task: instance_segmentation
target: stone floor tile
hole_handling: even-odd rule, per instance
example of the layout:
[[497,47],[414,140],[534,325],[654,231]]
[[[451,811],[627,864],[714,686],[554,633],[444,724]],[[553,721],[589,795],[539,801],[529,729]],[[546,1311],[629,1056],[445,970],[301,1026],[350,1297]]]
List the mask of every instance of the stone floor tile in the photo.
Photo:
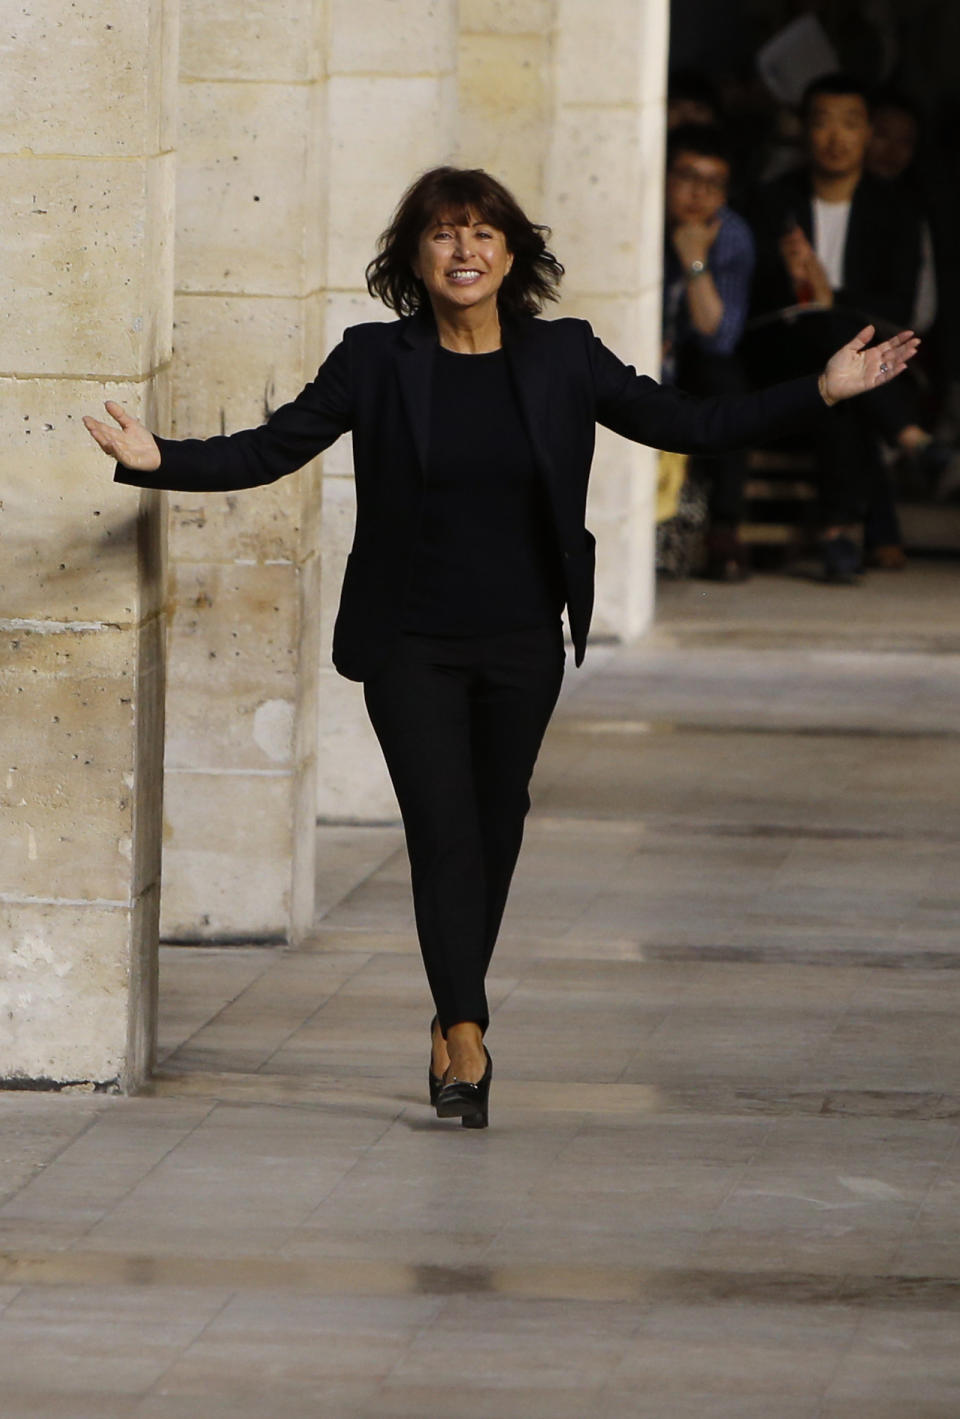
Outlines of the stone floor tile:
[[136,1287],[25,1287],[0,1316],[0,1373],[13,1390],[28,1391],[31,1387],[67,1394],[101,1391],[117,1394],[143,1394],[223,1307],[225,1297],[215,1291],[169,1293]]
[[317,1297],[264,1293],[235,1297],[163,1377],[164,1395],[232,1394],[239,1396],[266,1385],[279,1391],[301,1390],[331,1382],[375,1380],[388,1374],[421,1330],[433,1326],[441,1299],[411,1295],[398,1298]]
[[140,1400],[135,1396],[97,1391],[81,1392],[72,1388],[64,1392],[45,1388],[41,1385],[18,1390],[4,1381],[2,1402],[4,1419],[138,1419]]
[[641,1393],[668,1395],[693,1391],[735,1397],[762,1395],[822,1396],[856,1333],[859,1317],[856,1310],[826,1305],[812,1308],[726,1304],[709,1306],[654,1306],[611,1379],[619,1386],[634,1384]]
[[617,1304],[519,1300],[481,1295],[467,1299],[454,1296],[435,1317],[429,1329],[421,1332],[389,1374],[392,1382],[428,1384],[437,1382],[437,1354],[456,1352],[458,1385],[468,1391],[475,1385],[522,1388],[529,1384],[530,1367],[537,1366],[537,1390],[561,1392],[571,1386],[599,1385],[625,1352],[642,1314],[642,1307]]
[[324,1381],[286,1389],[264,1375],[238,1393],[228,1374],[219,1388],[212,1389],[209,1383],[201,1383],[195,1392],[167,1393],[162,1382],[154,1392],[139,1402],[134,1412],[135,1419],[269,1419],[333,1419],[356,1419],[367,1412],[367,1403],[380,1392],[377,1381]]

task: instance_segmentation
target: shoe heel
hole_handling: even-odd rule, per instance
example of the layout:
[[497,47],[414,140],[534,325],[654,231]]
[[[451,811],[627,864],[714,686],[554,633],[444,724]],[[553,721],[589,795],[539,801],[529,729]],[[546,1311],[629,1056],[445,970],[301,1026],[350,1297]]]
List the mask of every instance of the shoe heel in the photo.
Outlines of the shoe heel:
[[461,1117],[461,1127],[469,1129],[483,1129],[487,1128],[489,1123],[488,1110],[485,1108],[472,1114],[466,1114]]

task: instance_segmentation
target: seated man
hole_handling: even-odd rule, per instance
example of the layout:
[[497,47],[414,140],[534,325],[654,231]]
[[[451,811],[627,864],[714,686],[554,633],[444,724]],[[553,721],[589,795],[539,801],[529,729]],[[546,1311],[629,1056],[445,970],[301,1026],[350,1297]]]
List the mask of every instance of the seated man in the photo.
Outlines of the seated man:
[[[731,167],[726,139],[718,127],[688,123],[673,130],[668,137],[664,295],[664,378],[696,394],[737,392],[747,387],[735,355],[747,313],[754,260],[753,240],[747,223],[725,205]],[[742,512],[745,463],[742,452],[702,461],[710,486],[706,575],[719,580],[741,580],[746,574],[746,554],[737,532]]]
[[[864,170],[872,130],[867,93],[856,79],[834,73],[813,81],[806,92],[800,109],[809,164],[762,189],[751,213],[758,246],[753,309],[756,314],[797,305],[816,306],[823,318],[800,323],[780,340],[781,371],[834,342],[839,330],[846,339],[867,321],[907,325],[913,313],[921,258],[921,216],[916,204]],[[858,409],[826,423],[817,438],[824,523],[824,569],[827,580],[851,583],[861,563],[856,531],[871,512],[884,550],[877,549],[879,564],[897,564],[899,533],[877,444],[880,436],[908,451],[929,437],[914,421],[904,390],[889,388],[867,396]],[[765,373],[769,375],[768,344]]]

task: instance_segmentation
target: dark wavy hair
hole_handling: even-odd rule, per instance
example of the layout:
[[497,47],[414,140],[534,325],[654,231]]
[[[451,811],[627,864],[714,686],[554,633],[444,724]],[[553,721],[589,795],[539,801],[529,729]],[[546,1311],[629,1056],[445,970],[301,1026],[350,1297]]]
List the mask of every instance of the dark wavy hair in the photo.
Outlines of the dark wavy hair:
[[558,287],[565,268],[547,248],[550,228],[531,222],[510,192],[498,181],[481,169],[461,169],[444,165],[424,173],[405,191],[390,224],[377,241],[378,253],[366,268],[367,290],[400,315],[411,315],[429,303],[425,285],[411,269],[423,231],[440,217],[463,226],[480,220],[503,232],[513,263],[498,292],[498,306],[502,317],[539,314],[545,301],[558,299]]

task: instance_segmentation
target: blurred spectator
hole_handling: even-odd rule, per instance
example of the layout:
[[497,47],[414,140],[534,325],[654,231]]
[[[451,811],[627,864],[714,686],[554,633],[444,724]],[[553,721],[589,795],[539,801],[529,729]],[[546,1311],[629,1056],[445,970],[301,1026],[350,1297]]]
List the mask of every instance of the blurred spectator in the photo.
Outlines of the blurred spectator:
[[[820,314],[793,327],[773,326],[766,339],[765,374],[772,354],[785,374],[820,358],[834,345],[848,340],[867,322],[907,327],[913,314],[921,260],[921,216],[918,204],[907,194],[865,172],[866,156],[872,133],[869,99],[863,85],[849,76],[834,73],[812,81],[800,109],[808,164],[762,189],[752,210],[758,255],[753,308],[761,313],[798,305],[815,308]],[[914,451],[930,442],[930,436],[918,424],[903,389],[893,384],[865,397],[854,410],[839,410],[816,434],[824,532],[824,573],[827,580],[850,584],[861,566],[858,529],[869,516],[874,561],[881,566],[902,566],[899,530],[878,443],[880,435],[904,451]]]
[[666,120],[668,132],[682,125],[695,124],[715,125],[719,123],[721,110],[719,95],[712,81],[704,74],[694,70],[681,70],[670,75],[668,85]]
[[[679,126],[668,135],[664,296],[664,378],[695,394],[735,393],[748,387],[735,354],[747,316],[755,248],[748,224],[726,205],[731,169],[729,144],[718,127],[696,123]],[[719,580],[741,580],[747,573],[746,551],[739,538],[745,469],[742,452],[700,461],[709,483],[709,518],[706,575]]]
[[808,164],[797,172],[786,174],[763,190],[755,207],[755,232],[759,241],[755,301],[758,310],[773,310],[793,304],[843,305],[904,327],[912,315],[919,265],[921,218],[916,204],[865,172],[867,148],[872,135],[869,100],[859,81],[835,73],[813,81],[805,94],[801,114]]
[[903,184],[924,213],[921,237],[921,263],[910,325],[923,335],[933,327],[937,312],[937,286],[933,236],[925,212],[926,208],[917,160],[921,134],[921,118],[919,110],[909,99],[893,90],[886,90],[874,96],[872,115],[872,134],[867,148],[865,166],[868,173],[884,182]]

